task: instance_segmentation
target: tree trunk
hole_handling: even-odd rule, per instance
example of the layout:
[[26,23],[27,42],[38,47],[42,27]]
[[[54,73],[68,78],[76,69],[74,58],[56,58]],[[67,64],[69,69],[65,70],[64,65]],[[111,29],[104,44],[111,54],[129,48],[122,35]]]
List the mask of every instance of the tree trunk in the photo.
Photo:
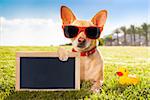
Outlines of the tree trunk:
[[124,34],[124,45],[126,46],[127,45],[126,36],[126,31]]
[[141,33],[139,33],[139,46],[141,46]]
[[130,38],[131,46],[133,45],[132,42],[132,34],[130,34]]
[[134,44],[134,47],[136,45],[135,42],[136,42],[135,35],[135,31],[133,34],[134,38],[134,42],[133,40]]
[[117,32],[117,46],[119,46],[119,37]]
[[110,40],[110,44],[112,47],[112,40]]
[[146,46],[148,46],[148,33],[146,33],[145,36]]

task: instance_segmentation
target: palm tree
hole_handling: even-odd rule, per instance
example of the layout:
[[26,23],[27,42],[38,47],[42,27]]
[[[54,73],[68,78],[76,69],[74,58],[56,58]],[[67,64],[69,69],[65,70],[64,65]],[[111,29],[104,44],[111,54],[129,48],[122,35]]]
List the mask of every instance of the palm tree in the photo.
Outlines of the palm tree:
[[127,30],[125,26],[123,26],[120,28],[121,30],[124,34],[124,45],[127,45],[126,34],[127,36]]
[[119,45],[119,33],[120,33],[119,29],[117,29],[113,32],[117,34],[117,45]]
[[135,37],[136,31],[135,27],[136,26],[132,25],[130,26],[132,34],[131,32],[132,35],[133,33],[133,42],[134,44],[132,45],[135,45],[136,39],[136,35]]
[[131,29],[132,28],[128,28],[127,30],[127,34],[131,35],[130,36],[130,43],[131,41],[130,45],[133,45],[133,41],[132,36],[133,35]]
[[141,37],[143,33],[143,29],[140,27],[136,27],[137,33],[139,36],[139,47],[141,44]]
[[143,28],[145,38],[146,44],[147,47],[148,45],[148,24],[144,23],[142,25],[142,30]]

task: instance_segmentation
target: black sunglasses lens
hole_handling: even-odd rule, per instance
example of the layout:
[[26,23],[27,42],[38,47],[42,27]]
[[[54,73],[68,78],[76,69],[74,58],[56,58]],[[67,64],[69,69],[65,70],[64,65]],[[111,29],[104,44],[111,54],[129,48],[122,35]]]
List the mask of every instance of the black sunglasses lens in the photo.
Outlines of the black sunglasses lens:
[[91,39],[95,39],[99,38],[100,34],[100,28],[96,27],[88,27],[87,29],[86,27],[86,31],[85,29],[87,37]]
[[74,26],[65,26],[64,29],[64,33],[67,38],[72,38],[76,36],[77,36],[78,32],[78,28]]

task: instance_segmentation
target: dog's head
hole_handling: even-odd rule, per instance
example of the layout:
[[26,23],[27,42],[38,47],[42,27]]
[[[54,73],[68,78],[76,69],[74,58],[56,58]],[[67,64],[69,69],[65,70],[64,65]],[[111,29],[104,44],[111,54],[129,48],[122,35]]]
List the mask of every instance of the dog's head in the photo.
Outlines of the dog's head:
[[[107,16],[107,12],[106,10],[102,10],[95,15],[90,21],[78,20],[76,18],[72,11],[67,7],[65,6],[61,6],[61,12],[60,10],[61,15],[61,19],[62,19],[63,26],[67,25],[74,26],[79,29],[78,31],[78,35],[77,35],[74,37],[70,38],[72,42],[73,48],[78,51],[87,51],[95,47],[97,43],[97,39],[94,39],[88,38],[86,34],[85,33],[85,29],[88,27],[99,27],[101,32],[102,32],[104,24],[105,24]],[[92,33],[93,32],[89,33],[92,34]],[[75,29],[74,32],[76,31]],[[82,31],[79,31],[80,30]]]

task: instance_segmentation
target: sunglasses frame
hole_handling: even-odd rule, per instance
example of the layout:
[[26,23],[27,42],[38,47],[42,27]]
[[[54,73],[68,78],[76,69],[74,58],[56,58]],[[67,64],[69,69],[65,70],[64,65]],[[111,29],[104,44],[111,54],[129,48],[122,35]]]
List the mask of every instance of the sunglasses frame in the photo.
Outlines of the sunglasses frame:
[[[87,36],[87,34],[85,30],[86,28],[89,28],[89,27],[95,27],[100,29],[100,34],[98,38],[95,38],[95,39],[98,39],[100,37],[102,31],[103,31],[103,27],[97,27],[97,26],[89,26],[89,27],[83,27],[83,26],[74,26],[74,25],[62,25],[62,28],[64,30],[64,29],[66,26],[73,26],[78,28],[78,32],[77,35],[74,37],[73,38],[76,38],[79,35],[80,32],[84,32],[84,33]],[[89,39],[94,39],[94,38],[89,38]],[[66,38],[69,38],[65,36]],[[64,33],[65,34],[65,33]],[[88,37],[87,38],[88,38]]]

